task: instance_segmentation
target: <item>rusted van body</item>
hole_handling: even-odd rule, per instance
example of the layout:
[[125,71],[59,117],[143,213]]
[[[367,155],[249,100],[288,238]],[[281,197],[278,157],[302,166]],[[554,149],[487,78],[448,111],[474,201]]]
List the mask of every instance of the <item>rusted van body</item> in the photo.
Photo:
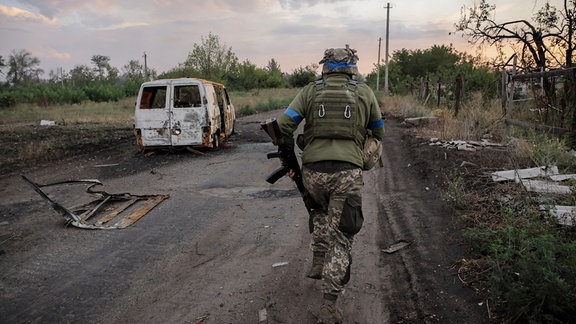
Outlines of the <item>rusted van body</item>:
[[223,84],[195,78],[180,78],[178,79],[162,79],[143,83],[140,88],[135,108],[134,131],[137,139],[137,143],[141,149],[193,147],[203,147],[216,148],[233,134],[236,116],[234,107],[230,100],[227,90]]

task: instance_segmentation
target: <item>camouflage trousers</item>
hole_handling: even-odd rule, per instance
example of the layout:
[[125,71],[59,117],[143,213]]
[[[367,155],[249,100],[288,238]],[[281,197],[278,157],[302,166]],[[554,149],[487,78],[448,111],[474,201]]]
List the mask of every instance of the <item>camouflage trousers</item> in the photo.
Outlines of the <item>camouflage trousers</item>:
[[351,252],[354,234],[343,232],[341,226],[341,217],[346,202],[351,199],[358,202],[361,210],[361,199],[363,184],[362,169],[357,168],[334,172],[319,172],[304,167],[302,171],[304,184],[311,196],[321,207],[313,211],[310,216],[313,223],[311,248],[313,252],[325,252],[325,258],[322,276],[324,293],[337,294],[341,293],[350,276]]

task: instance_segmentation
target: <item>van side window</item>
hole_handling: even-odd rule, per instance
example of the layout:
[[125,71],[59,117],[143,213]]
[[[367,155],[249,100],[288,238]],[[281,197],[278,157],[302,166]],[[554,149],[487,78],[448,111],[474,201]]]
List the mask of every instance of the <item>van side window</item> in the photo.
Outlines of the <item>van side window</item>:
[[174,106],[175,108],[196,107],[201,107],[201,100],[200,91],[198,85],[185,85],[183,86],[175,86]]
[[141,99],[139,105],[140,109],[152,109],[165,108],[166,100],[166,96],[167,90],[166,86],[155,86],[151,87],[147,87],[143,89]]

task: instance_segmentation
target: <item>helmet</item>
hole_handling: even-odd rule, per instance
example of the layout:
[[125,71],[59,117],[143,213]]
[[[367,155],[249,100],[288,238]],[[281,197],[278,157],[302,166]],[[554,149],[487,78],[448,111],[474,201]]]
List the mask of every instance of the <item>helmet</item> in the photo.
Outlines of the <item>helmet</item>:
[[350,48],[347,44],[345,48],[331,48],[325,50],[323,59],[318,63],[323,64],[322,74],[335,73],[345,73],[350,75],[354,75],[358,74],[357,64],[356,63],[359,59],[356,54],[356,50]]

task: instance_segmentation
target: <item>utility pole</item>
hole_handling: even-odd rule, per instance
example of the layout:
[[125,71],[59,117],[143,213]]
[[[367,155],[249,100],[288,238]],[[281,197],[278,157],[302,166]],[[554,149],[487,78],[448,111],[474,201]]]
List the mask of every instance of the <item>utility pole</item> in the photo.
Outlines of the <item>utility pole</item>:
[[389,22],[390,10],[391,8],[390,3],[387,3],[386,9],[387,9],[386,31],[385,55],[385,74],[384,93],[386,97],[389,93],[388,78],[388,67],[389,59],[388,61],[389,53]]
[[149,81],[147,67],[147,57],[146,52],[143,53],[144,63],[144,77],[145,81]]
[[378,41],[378,51],[377,68],[377,76],[376,91],[379,91],[380,70],[380,58],[381,44],[382,38],[380,37]]

